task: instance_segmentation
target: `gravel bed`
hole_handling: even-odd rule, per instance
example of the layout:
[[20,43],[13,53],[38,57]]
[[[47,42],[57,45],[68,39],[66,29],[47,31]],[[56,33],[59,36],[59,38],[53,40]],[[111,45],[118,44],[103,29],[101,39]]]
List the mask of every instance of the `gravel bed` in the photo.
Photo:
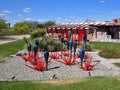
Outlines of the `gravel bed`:
[[[24,61],[24,60],[17,56],[14,57],[10,57],[9,60],[6,61],[2,63],[0,63],[0,81],[11,81],[13,77],[15,81],[16,80],[44,80],[59,79],[63,79],[80,78],[84,78],[89,77],[89,72],[87,71],[85,71],[79,68],[77,64],[71,66],[67,66],[61,63],[54,60],[52,60],[52,62],[49,67],[49,70],[41,72],[42,71],[36,71],[24,65],[25,64],[29,64],[29,63]],[[120,70],[114,70],[110,68],[108,68],[104,63],[103,65],[103,61],[100,61],[102,62],[98,64],[94,69],[90,71],[90,73],[92,77],[95,76],[120,76]],[[93,57],[93,61],[96,60],[100,60],[101,58],[95,53],[91,53],[91,54]],[[79,58],[76,60],[79,61]],[[52,77],[55,76],[55,78]],[[94,61],[93,63],[95,63]]]

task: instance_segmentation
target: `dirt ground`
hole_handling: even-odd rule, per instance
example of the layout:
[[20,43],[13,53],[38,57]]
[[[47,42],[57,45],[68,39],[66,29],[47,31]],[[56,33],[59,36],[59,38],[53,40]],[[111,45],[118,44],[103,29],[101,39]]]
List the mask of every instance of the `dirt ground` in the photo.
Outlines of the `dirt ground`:
[[29,38],[31,36],[29,35],[13,35],[11,36],[6,36],[0,37],[0,44],[4,44],[10,42],[12,42],[18,40],[23,39],[23,37]]

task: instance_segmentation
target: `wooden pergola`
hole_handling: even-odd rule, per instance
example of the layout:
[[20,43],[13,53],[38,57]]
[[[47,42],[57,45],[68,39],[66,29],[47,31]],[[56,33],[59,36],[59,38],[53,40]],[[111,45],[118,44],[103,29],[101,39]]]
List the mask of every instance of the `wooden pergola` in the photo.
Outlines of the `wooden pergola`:
[[78,24],[65,24],[63,25],[59,24],[61,25],[56,25],[47,27],[46,29],[47,33],[51,33],[51,34],[54,38],[54,34],[55,34],[59,33],[61,36],[62,38],[62,36],[66,38],[68,41],[68,33],[70,30],[71,34],[71,37],[74,41],[76,39],[78,42],[79,45],[80,43],[83,39],[83,34],[87,34],[87,31],[88,25]]

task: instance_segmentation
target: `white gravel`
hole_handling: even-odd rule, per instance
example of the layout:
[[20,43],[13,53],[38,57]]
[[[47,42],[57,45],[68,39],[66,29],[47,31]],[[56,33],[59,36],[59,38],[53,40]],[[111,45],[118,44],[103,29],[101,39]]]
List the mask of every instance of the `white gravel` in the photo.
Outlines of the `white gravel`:
[[[9,60],[4,61],[6,62],[0,63],[0,81],[11,81],[11,79],[14,75],[15,76],[15,80],[47,80],[54,79],[52,78],[55,73],[56,78],[59,79],[63,79],[80,78],[84,78],[89,77],[89,75],[88,71],[85,71],[79,68],[77,65],[67,66],[59,62],[52,60],[52,62],[50,66],[49,65],[49,70],[47,71],[42,71],[44,72],[38,71],[36,71],[24,65],[25,63],[28,64],[28,63],[24,61],[24,60],[17,56],[9,58]],[[113,67],[110,63],[108,63],[105,59],[98,56],[97,53],[89,53],[93,56],[93,60],[99,60],[102,62],[100,63],[91,71],[90,70],[92,77],[95,76],[120,76],[120,68]],[[79,61],[79,58],[76,60]],[[93,63],[95,63],[94,61]]]

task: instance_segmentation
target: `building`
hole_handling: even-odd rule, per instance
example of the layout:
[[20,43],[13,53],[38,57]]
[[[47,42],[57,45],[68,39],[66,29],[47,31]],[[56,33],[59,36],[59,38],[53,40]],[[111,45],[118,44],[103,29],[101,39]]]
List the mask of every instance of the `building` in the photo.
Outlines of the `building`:
[[91,40],[96,41],[94,40],[104,41],[110,39],[108,40],[113,39],[119,39],[120,37],[120,18],[117,18],[115,19],[111,22],[94,23],[88,23],[90,24],[85,23],[79,24],[65,24],[61,25],[63,24],[58,25],[50,26],[46,28],[47,32],[52,34],[53,37],[54,35],[54,33],[60,33],[61,35],[66,37],[67,38],[68,31],[71,31],[72,33],[73,34],[78,38],[76,39],[81,38],[82,41],[82,37],[84,33],[84,31],[87,31],[88,40]]

